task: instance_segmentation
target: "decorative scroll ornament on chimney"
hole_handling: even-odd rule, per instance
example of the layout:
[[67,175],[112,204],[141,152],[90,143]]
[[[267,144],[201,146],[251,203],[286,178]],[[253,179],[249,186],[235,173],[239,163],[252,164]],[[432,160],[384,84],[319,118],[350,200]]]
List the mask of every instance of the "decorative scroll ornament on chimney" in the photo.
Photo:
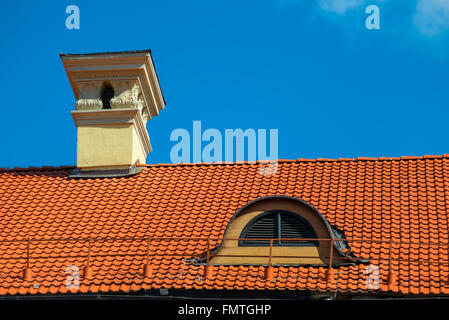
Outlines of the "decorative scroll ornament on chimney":
[[145,163],[147,155],[152,150],[146,127],[147,121],[158,114],[165,106],[165,101],[162,94],[150,50],[109,53],[75,54],[60,54],[64,66],[76,99],[75,108],[71,113],[77,128],[77,164],[78,172],[87,176],[101,175],[106,176],[130,173],[136,165]]

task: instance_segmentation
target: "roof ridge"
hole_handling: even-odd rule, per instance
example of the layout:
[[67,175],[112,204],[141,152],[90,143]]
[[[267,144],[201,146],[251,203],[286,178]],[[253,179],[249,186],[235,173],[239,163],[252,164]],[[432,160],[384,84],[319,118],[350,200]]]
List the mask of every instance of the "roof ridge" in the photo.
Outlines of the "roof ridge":
[[77,167],[73,165],[71,166],[61,165],[63,166],[45,166],[37,167],[33,166],[25,167],[15,167],[11,168],[7,167],[0,167],[0,172],[7,171],[17,171],[34,170],[38,171],[39,170],[50,170],[48,169],[55,170],[62,170],[73,169]]
[[[289,159],[278,159],[277,161],[271,160],[244,161],[228,162],[217,162],[213,163],[209,162],[185,163],[176,163],[178,164],[170,163],[144,164],[138,164],[137,167],[153,167],[176,166],[195,166],[218,165],[234,165],[251,164],[249,165],[258,164],[266,164],[274,162],[283,163],[317,162],[344,162],[367,161],[386,161],[409,160],[415,160],[436,159],[449,158],[449,154],[444,154],[442,155],[434,155],[412,156],[390,157],[368,157],[346,158],[330,159],[332,158],[323,158],[309,159],[305,158]],[[12,168],[6,167],[0,167],[0,172],[7,171],[42,170],[50,170],[48,169],[59,170],[73,169],[77,167],[73,165],[69,166],[63,165],[61,166],[46,166],[36,167],[32,166],[26,167],[16,167]]]
[[146,164],[138,164],[137,166],[143,167],[168,166],[192,166],[215,165],[230,165],[253,164],[266,164],[274,162],[283,163],[292,162],[296,163],[303,162],[344,162],[367,161],[386,161],[409,160],[415,160],[436,159],[449,158],[449,154],[444,154],[442,155],[434,155],[412,156],[390,157],[368,157],[346,158],[340,158],[336,159],[324,158],[309,159],[305,158],[289,159],[267,160],[247,161],[225,162],[226,161],[212,163],[210,162],[184,163],[168,163]]

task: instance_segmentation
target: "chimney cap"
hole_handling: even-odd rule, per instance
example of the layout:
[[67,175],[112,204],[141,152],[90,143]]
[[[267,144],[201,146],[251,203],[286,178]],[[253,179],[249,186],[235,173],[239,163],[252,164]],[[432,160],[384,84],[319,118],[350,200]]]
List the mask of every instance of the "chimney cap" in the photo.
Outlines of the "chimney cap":
[[88,53],[79,53],[81,54],[73,53],[59,53],[60,57],[67,56],[89,56],[104,55],[119,54],[123,54],[142,53],[147,53],[151,54],[151,49],[143,49],[145,50],[141,50],[121,51],[102,52]]
[[166,103],[162,93],[150,49],[144,50],[108,52],[86,53],[79,54],[69,53],[60,53],[60,57],[62,61],[76,99],[78,102],[83,85],[91,81],[125,81],[130,80],[137,83],[142,93],[143,106],[149,119],[158,115],[160,110],[164,109]]

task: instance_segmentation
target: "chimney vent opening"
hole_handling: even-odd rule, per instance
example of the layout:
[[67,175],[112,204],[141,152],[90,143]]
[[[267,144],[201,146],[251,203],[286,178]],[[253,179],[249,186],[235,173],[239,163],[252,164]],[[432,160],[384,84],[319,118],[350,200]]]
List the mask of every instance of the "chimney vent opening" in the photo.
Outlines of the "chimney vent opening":
[[110,83],[108,82],[104,82],[101,89],[101,98],[103,106],[102,109],[111,109],[110,102],[110,101],[114,96],[114,90]]

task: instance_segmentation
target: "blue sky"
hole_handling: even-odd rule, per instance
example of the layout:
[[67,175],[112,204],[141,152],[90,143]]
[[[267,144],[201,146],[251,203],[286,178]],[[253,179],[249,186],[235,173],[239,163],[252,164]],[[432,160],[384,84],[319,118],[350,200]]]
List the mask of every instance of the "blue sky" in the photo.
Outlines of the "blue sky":
[[[148,129],[153,149],[147,159],[148,163],[170,163],[170,150],[175,143],[169,140],[171,131],[177,128],[192,130],[192,121],[201,119],[203,129],[252,128],[279,129],[279,155],[281,159],[397,156],[449,153],[449,1],[443,0],[332,0],[146,1],[74,1],[2,1],[0,79],[2,124],[0,128],[1,146],[0,167],[76,165],[76,129],[70,114],[74,108],[75,100],[58,54],[62,52],[75,53],[151,49],[167,104],[159,116],[148,122]],[[365,8],[370,3],[380,7],[380,30],[366,30],[365,25]],[[80,7],[80,30],[67,30],[65,7],[72,4]]]

